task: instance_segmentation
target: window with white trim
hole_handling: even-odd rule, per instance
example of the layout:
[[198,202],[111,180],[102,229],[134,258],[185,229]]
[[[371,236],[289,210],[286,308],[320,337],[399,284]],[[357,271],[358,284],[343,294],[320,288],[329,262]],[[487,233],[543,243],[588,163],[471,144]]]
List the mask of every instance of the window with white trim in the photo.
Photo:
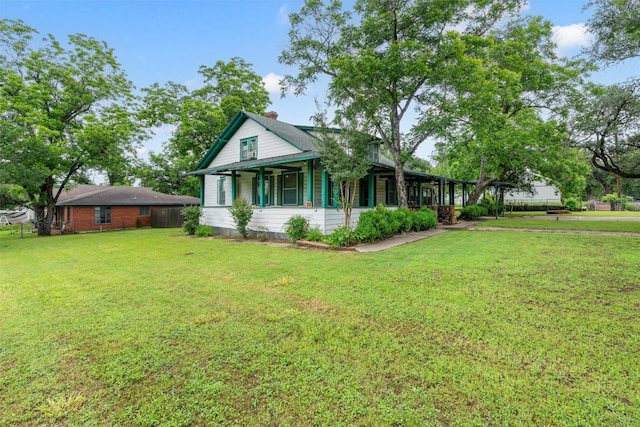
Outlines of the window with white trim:
[[226,203],[225,181],[225,177],[219,177],[218,182],[218,205],[225,205]]
[[247,138],[240,140],[240,160],[246,160],[257,159],[257,136],[253,137]]

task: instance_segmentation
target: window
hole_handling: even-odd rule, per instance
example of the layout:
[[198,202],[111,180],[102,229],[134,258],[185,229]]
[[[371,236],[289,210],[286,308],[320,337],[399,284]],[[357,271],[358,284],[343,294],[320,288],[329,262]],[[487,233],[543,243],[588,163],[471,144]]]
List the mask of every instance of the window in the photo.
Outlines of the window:
[[298,173],[284,173],[282,176],[282,189],[283,205],[298,205],[299,201],[298,194]]
[[369,149],[369,160],[373,162],[378,162],[379,160],[379,144],[375,143],[371,143]]
[[220,177],[218,180],[218,205],[225,205],[226,201],[225,182],[225,177]]
[[67,218],[66,216],[67,223],[70,223],[71,219],[71,208],[69,205],[67,208]]
[[[273,205],[273,197],[274,193],[273,176],[265,176],[264,181],[264,205],[266,206]],[[259,177],[253,177],[252,180],[253,193],[252,200],[252,204],[256,205],[260,205],[260,182]]]
[[94,216],[95,224],[107,224],[111,223],[111,210],[112,212],[111,206],[101,206],[99,207],[94,207]]
[[150,214],[150,207],[148,206],[140,206],[139,211],[139,216],[149,216]]
[[398,205],[397,192],[396,180],[394,179],[389,179],[385,181],[386,183],[386,205]]
[[252,137],[250,138],[242,139],[240,142],[240,160],[244,160],[257,159],[257,137]]
[[[369,184],[369,180],[370,179],[366,178],[359,181],[359,207],[368,207],[370,204]],[[373,183],[374,185],[374,195],[375,193],[375,179]]]

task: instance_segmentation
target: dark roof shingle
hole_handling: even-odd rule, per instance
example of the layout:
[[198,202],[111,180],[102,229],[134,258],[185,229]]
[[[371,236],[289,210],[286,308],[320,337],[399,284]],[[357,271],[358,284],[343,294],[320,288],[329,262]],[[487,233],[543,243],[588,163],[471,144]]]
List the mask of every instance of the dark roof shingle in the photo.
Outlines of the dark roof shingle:
[[81,184],[70,189],[62,191],[55,206],[91,206],[112,205],[121,206],[132,205],[139,206],[143,205],[152,206],[173,206],[198,205],[200,200],[194,197],[170,195],[154,191],[149,188],[143,187],[117,186],[101,186]]

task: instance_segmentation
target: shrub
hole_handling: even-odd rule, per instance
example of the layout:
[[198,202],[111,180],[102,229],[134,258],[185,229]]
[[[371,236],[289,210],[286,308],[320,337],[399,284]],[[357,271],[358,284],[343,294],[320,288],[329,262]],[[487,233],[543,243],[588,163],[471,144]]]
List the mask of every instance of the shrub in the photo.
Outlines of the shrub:
[[482,216],[488,215],[489,211],[485,206],[481,205],[469,205],[464,207],[461,212],[460,219],[469,220],[475,220]]
[[633,197],[624,195],[621,195],[621,197],[618,197],[617,194],[611,193],[602,197],[602,201],[605,202],[609,202],[619,204],[617,203],[625,204],[630,201],[633,200]]
[[353,240],[353,233],[350,233],[343,224],[342,226],[338,227],[334,232],[330,234],[325,238],[328,243],[331,247],[331,248],[342,247],[348,246]]
[[184,218],[183,229],[190,235],[194,235],[199,225],[199,221],[203,213],[202,209],[198,206],[189,206],[182,209],[181,212]]
[[357,225],[353,233],[355,238],[360,241],[369,242],[375,241],[383,238],[383,232],[381,223],[385,219],[377,206],[374,210],[369,210],[361,213],[359,217]]
[[495,212],[495,202],[493,197],[489,195],[485,195],[481,201],[480,201],[479,205],[485,208],[488,212],[483,215],[480,216],[482,216]]
[[236,230],[245,238],[247,237],[248,233],[247,226],[251,219],[253,214],[253,208],[247,200],[243,198],[239,198],[234,200],[231,207],[230,206],[229,211],[233,219],[236,226]]
[[195,231],[195,235],[199,237],[208,237],[212,235],[213,234],[212,229],[210,226],[206,225],[199,225],[196,229]]
[[412,228],[412,215],[411,211],[407,208],[401,208],[391,212],[392,216],[393,224],[396,229],[395,233],[402,233],[410,231]]
[[293,215],[284,225],[284,230],[287,235],[289,240],[293,242],[300,240],[305,238],[309,230],[309,223],[308,219],[300,215]]
[[315,242],[319,242],[323,241],[325,237],[321,230],[320,232],[319,227],[315,227],[311,229],[307,232],[306,238],[307,240]]
[[569,197],[565,199],[565,203],[564,205],[565,209],[572,211],[573,211],[577,210],[580,205],[580,201],[575,198],[571,197]]
[[416,231],[428,230],[437,226],[437,221],[436,212],[423,206],[420,210],[412,212],[412,229]]

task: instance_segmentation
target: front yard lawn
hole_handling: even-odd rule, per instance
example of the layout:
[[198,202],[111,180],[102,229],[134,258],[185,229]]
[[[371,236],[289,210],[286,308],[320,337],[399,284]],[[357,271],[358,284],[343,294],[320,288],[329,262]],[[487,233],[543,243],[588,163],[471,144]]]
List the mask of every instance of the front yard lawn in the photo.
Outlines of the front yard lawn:
[[478,231],[454,231],[380,253],[323,252],[218,239],[188,238],[176,230],[140,230],[0,241],[0,426],[62,425],[66,426],[313,425],[528,425],[637,425],[640,418],[640,271],[637,266],[640,241],[637,237]]

